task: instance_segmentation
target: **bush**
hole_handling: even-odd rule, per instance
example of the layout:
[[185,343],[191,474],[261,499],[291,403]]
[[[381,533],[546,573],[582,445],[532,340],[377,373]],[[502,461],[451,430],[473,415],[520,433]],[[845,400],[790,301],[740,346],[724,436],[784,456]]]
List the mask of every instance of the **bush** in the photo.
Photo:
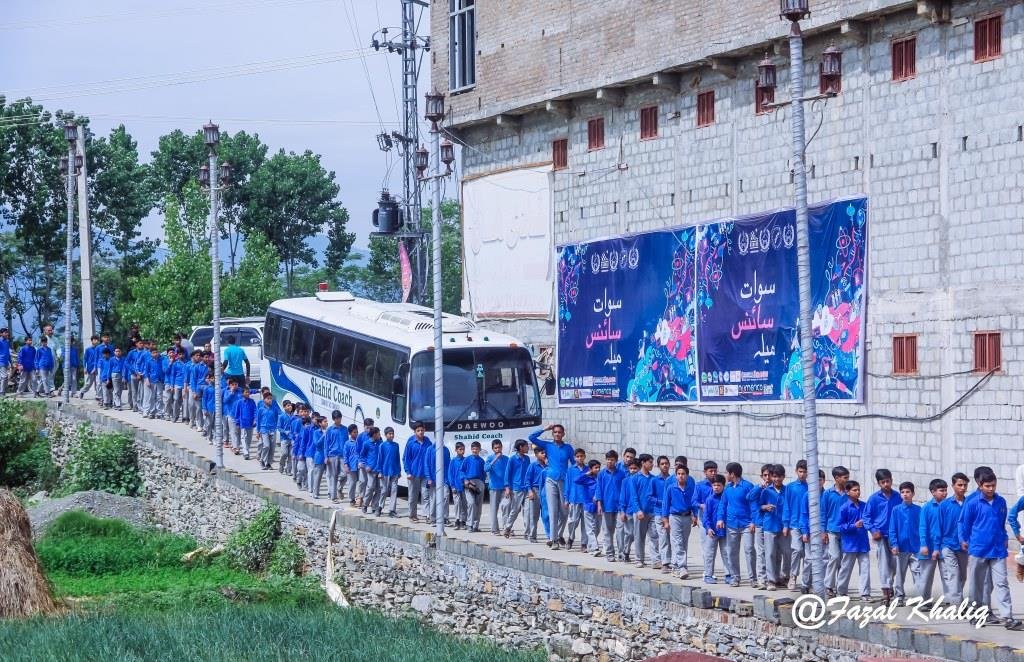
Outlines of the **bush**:
[[53,462],[50,441],[45,434],[37,434],[28,447],[22,452],[12,457],[0,479],[0,484],[11,487],[18,496],[27,497],[39,491],[52,492],[59,484],[60,470]]
[[137,496],[142,488],[137,455],[132,437],[123,433],[97,433],[87,425],[81,425],[78,431],[79,443],[70,450],[64,470],[62,494],[86,490],[101,490],[120,495]]
[[270,575],[281,577],[298,577],[302,575],[305,564],[305,553],[291,535],[286,534],[276,541],[268,563],[268,571]]
[[280,508],[276,505],[268,503],[251,522],[243,525],[232,534],[225,546],[226,561],[233,567],[250,572],[259,572],[266,568],[273,550],[275,541],[280,534]]
[[4,398],[0,400],[0,478],[4,481],[4,485],[16,486],[7,482],[9,466],[15,458],[29,449],[38,438],[38,429],[29,412],[23,404],[12,399]]

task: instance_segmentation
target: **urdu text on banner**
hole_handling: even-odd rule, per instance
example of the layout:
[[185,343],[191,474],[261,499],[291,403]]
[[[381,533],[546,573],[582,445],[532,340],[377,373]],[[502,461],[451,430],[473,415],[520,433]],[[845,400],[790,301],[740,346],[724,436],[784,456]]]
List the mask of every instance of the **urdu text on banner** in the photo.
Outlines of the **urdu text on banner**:
[[[559,247],[558,261],[558,402],[564,405],[667,404],[789,401],[802,399],[795,214],[791,209],[678,229],[666,230]],[[863,400],[864,333],[866,293],[867,199],[853,197],[813,206],[809,212],[816,395],[822,399],[859,402]]]

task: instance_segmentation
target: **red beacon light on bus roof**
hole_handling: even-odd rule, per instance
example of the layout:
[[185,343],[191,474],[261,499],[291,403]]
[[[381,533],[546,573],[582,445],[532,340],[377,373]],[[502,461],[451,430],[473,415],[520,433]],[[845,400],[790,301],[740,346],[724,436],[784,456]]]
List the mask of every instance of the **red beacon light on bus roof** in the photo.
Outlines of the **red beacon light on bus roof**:
[[325,292],[329,291],[329,286],[327,282],[320,282],[317,287],[317,291],[320,292]]

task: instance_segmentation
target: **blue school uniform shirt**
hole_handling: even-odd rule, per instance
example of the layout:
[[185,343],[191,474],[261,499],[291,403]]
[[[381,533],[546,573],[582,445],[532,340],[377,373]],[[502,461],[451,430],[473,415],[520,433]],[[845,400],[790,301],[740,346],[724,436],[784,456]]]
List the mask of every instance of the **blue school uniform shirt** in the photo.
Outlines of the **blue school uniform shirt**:
[[[866,502],[854,502],[847,498],[847,503],[840,508],[839,529],[842,553],[867,553],[870,549],[867,525],[865,518]],[[858,520],[862,521],[862,526],[858,528],[855,525]]]
[[164,382],[164,373],[162,364],[158,356],[155,360],[151,355],[146,360],[144,373],[147,380],[154,384],[159,384]]
[[620,501],[621,487],[625,477],[624,472],[617,467],[614,471],[609,471],[605,466],[598,474],[595,496],[596,501],[600,504],[603,512],[610,513],[614,513],[619,512],[622,506]]
[[585,465],[582,469],[574,462],[567,470],[566,475],[564,496],[567,503],[577,505],[581,505],[583,502],[579,492],[579,487],[575,480],[588,470]]
[[839,533],[839,528],[840,512],[842,508],[849,500],[845,493],[837,491],[834,486],[823,492],[820,506],[823,527],[827,533]]
[[620,511],[629,516],[634,515],[637,511],[637,504],[635,500],[633,480],[640,472],[630,473],[627,472],[622,481],[620,488],[619,497]]
[[[761,521],[760,526],[764,531],[772,533],[780,533],[784,527],[783,516],[785,493],[785,486],[777,490],[773,485],[763,488],[758,488],[758,499],[755,505],[761,511]],[[771,511],[762,510],[761,506],[770,505],[774,507]]]
[[112,375],[117,375],[123,379],[126,375],[125,370],[125,361],[123,357],[121,359],[115,356],[110,358],[111,364],[111,371]]
[[918,556],[921,547],[920,530],[920,518],[922,507],[916,504],[907,504],[902,502],[890,511],[889,528],[886,534],[890,547],[897,547],[900,553],[910,553]]
[[752,483],[746,479],[742,479],[734,485],[728,482],[723,493],[721,509],[725,516],[724,522],[727,529],[741,529],[748,526],[752,523],[752,505],[748,497],[750,492],[754,487]]
[[312,449],[312,453],[314,464],[319,466],[325,464],[326,454],[326,441],[327,437],[326,430],[318,428],[311,431]]
[[422,457],[423,453],[428,443],[426,436],[423,443],[418,442],[414,434],[407,439],[402,457],[402,465],[407,475],[421,478],[425,477],[422,471]]
[[1005,529],[1008,516],[1007,501],[1000,495],[996,493],[991,501],[980,496],[965,503],[959,522],[959,539],[968,544],[967,552],[969,556],[987,559],[1003,559],[1007,557],[1007,534]]
[[[428,482],[434,483],[436,476],[436,458],[437,448],[433,443],[425,447],[420,457],[420,465],[419,470],[421,475],[425,476]],[[442,455],[442,464],[445,483],[449,483],[450,468],[453,461],[450,449],[445,445]]]
[[398,443],[394,441],[388,441],[386,438],[380,445],[377,470],[382,476],[389,477],[397,477],[401,475],[400,450]]
[[546,501],[543,488],[546,472],[546,466],[542,466],[539,462],[533,461],[530,465],[528,475],[528,480],[529,488],[536,492],[542,503]]
[[11,348],[11,344],[9,340],[4,338],[0,338],[0,366],[7,367],[11,365],[11,357],[10,352]]
[[84,362],[86,371],[90,373],[95,371],[98,365],[98,361],[101,355],[98,354],[99,351],[98,346],[91,346],[91,345],[85,349],[84,356]]
[[316,450],[313,435],[320,429],[311,423],[308,425],[303,425],[302,435],[303,443],[304,456],[307,460],[311,460],[315,458]]
[[367,470],[376,474],[379,470],[379,459],[380,447],[383,442],[379,441],[373,441],[372,438],[365,446],[365,465]]
[[713,493],[712,482],[706,478],[696,484],[693,500],[694,506],[703,511],[703,506],[708,497]]
[[98,367],[99,378],[101,382],[105,382],[111,379],[112,373],[112,360],[108,356],[100,359]]
[[635,512],[641,512],[649,516],[660,511],[660,495],[656,495],[657,484],[653,475],[639,472],[632,478],[632,486],[631,495],[633,499],[635,507]]
[[234,417],[240,428],[245,429],[253,428],[256,423],[256,402],[250,397],[242,397],[237,403],[235,407],[235,413]]
[[357,438],[352,438],[346,430],[346,437],[343,443],[343,452],[344,462],[348,466],[348,472],[356,472],[358,469],[358,463],[359,459]]
[[933,552],[938,551],[942,549],[942,534],[940,520],[940,514],[941,502],[936,502],[933,497],[922,508],[919,518],[919,531],[918,536],[920,546],[926,547],[929,555]]
[[347,429],[344,426],[332,425],[328,428],[327,453],[327,457],[343,457],[345,450],[345,442],[348,437]]
[[269,407],[261,400],[257,406],[257,429],[260,434],[269,434],[277,431],[277,423],[279,416],[279,409],[273,400]]
[[53,351],[48,345],[40,345],[36,350],[35,364],[37,370],[53,370],[55,365]]
[[548,464],[545,470],[545,477],[552,480],[561,481],[566,480],[567,472],[570,465],[574,463],[574,450],[572,446],[564,441],[560,443],[542,439],[543,430],[537,430],[529,436],[529,440],[546,451]]
[[357,460],[359,464],[369,468],[369,455],[371,451],[372,439],[365,431],[357,435],[357,452],[358,456]]
[[506,472],[509,461],[509,457],[503,454],[499,456],[492,453],[485,462],[484,470],[487,476],[487,481],[491,491],[503,490],[509,485],[506,481]]
[[484,459],[476,455],[471,454],[464,457],[460,472],[460,478],[463,480],[484,480],[486,475]]
[[938,513],[941,541],[941,548],[956,552],[962,551],[958,526],[966,501],[960,503],[953,497],[948,497],[940,503]]
[[871,534],[880,533],[883,537],[888,535],[890,515],[892,510],[903,502],[898,490],[890,490],[888,497],[880,490],[870,496],[865,507],[865,526]]
[[464,488],[461,476],[461,470],[466,456],[460,457],[457,455],[451,459],[450,463],[445,471],[446,481],[448,485],[452,488],[454,492],[460,493],[464,491]]
[[580,498],[582,507],[585,512],[594,513],[597,509],[595,498],[597,487],[597,478],[591,475],[588,471],[577,476],[574,480],[578,497]]
[[1020,535],[1021,529],[1019,521],[1019,514],[1024,511],[1024,495],[1009,509],[1008,518],[1011,529],[1015,537]]
[[505,486],[515,492],[522,492],[529,489],[529,472],[531,461],[527,455],[520,456],[518,453],[510,457],[506,465],[505,476]]
[[35,346],[30,346],[26,344],[21,347],[18,353],[18,364],[24,371],[29,372],[36,370],[35,364],[36,350]]
[[292,416],[282,411],[279,415],[276,424],[279,431],[281,441],[283,442],[291,440],[291,424]]
[[[237,407],[243,399],[240,389],[232,390],[222,385],[222,414],[238,421],[237,411]],[[249,401],[253,402],[253,407],[255,407],[255,402],[249,397]],[[250,426],[242,426],[245,427],[252,427]]]
[[215,412],[215,390],[213,384],[205,384],[200,388],[201,392],[201,399],[203,411],[211,414]]
[[72,345],[70,350],[68,353],[69,360],[69,364],[71,367],[76,369],[80,367],[79,352],[77,345]]
[[292,454],[293,458],[304,458],[305,454],[305,441],[303,433],[304,429],[301,417],[297,415],[293,415],[290,423],[292,443]]
[[671,482],[666,481],[661,501],[660,513],[662,517],[668,517],[671,515],[692,515],[695,509],[693,500],[694,490],[690,489],[689,481],[685,486],[680,486],[674,478]]
[[172,384],[175,388],[184,388],[186,383],[186,371],[187,365],[180,361],[175,360],[171,365],[168,383]]
[[199,364],[194,364],[191,377],[190,388],[194,390],[198,388],[198,386],[205,382],[206,375],[209,374],[209,370],[205,363],[200,362]]
[[795,480],[786,484],[783,494],[783,528],[800,529],[798,524],[803,500],[807,499],[808,489],[807,481]]
[[725,537],[727,531],[725,527],[717,528],[717,521],[724,521],[724,493],[717,495],[712,491],[707,497],[704,502],[704,515],[702,521],[702,525],[706,533],[709,530],[714,532],[715,537],[721,538]]

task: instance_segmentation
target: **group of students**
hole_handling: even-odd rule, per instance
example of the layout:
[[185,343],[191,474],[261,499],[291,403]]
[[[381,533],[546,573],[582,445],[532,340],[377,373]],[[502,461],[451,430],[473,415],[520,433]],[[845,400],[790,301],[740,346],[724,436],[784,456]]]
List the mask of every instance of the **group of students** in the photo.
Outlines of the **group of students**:
[[[52,326],[50,335],[42,333],[36,345],[32,336],[25,336],[16,356],[16,365],[12,360],[12,346],[9,328],[0,328],[0,395],[6,395],[8,383],[12,376],[16,376],[15,395],[29,394],[41,397],[56,395],[55,374],[60,361],[59,348],[51,347]],[[73,366],[77,367],[78,359],[77,349],[73,347],[69,357]]]

